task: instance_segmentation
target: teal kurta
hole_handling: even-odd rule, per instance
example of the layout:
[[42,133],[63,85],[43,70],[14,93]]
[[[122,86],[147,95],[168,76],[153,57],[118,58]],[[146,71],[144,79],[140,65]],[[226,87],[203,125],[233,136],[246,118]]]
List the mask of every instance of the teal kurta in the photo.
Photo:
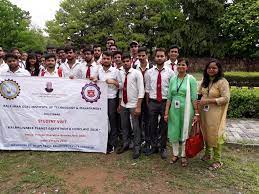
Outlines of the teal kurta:
[[[168,137],[171,143],[184,141],[186,140],[182,138],[182,132],[184,121],[184,114],[185,110],[187,85],[187,74],[183,80],[183,81],[176,76],[172,77],[170,81],[168,93],[168,100],[172,101],[171,102],[171,105],[169,110],[168,121]],[[193,76],[189,75],[190,88],[191,100],[192,102],[196,100],[197,98],[197,84],[196,80]],[[191,126],[194,114],[194,109],[192,103],[190,107],[191,112],[190,121],[190,125],[189,129],[191,129]],[[181,101],[180,102],[180,108],[175,108],[175,100]],[[180,85],[182,81],[182,84],[177,93],[177,89]]]

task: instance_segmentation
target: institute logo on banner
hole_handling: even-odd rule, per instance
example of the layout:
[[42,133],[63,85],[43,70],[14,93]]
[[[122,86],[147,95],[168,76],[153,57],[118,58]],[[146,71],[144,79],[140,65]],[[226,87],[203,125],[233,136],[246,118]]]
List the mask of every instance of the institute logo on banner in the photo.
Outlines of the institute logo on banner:
[[100,87],[98,86],[94,83],[90,82],[90,83],[85,85],[82,89],[81,94],[83,99],[87,102],[94,103],[92,102],[97,102],[100,98],[101,94]]
[[20,93],[20,88],[19,84],[15,81],[10,79],[9,79],[2,81],[0,84],[0,92],[1,96],[9,100],[12,100],[16,98]]

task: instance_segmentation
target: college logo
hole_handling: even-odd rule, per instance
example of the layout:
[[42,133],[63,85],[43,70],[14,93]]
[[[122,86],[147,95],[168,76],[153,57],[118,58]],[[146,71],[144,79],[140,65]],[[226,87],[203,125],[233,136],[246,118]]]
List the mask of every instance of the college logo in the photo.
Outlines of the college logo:
[[97,102],[100,98],[101,94],[100,87],[99,87],[94,83],[90,82],[90,83],[85,85],[82,89],[81,94],[83,99],[87,102],[94,103],[92,102]]
[[15,81],[10,79],[9,79],[2,81],[0,84],[0,92],[1,96],[9,100],[12,100],[16,98],[20,93],[20,88],[19,84]]

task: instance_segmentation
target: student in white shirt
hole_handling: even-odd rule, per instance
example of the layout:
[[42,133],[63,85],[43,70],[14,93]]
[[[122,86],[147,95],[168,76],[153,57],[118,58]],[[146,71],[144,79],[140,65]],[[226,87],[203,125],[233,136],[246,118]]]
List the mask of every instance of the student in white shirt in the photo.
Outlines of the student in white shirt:
[[47,54],[46,56],[45,54],[45,59],[46,69],[41,72],[39,76],[44,77],[62,77],[62,71],[57,69],[56,66],[56,56],[53,54]]
[[165,66],[171,69],[175,72],[176,75],[177,73],[177,67],[178,61],[177,59],[179,55],[179,47],[176,45],[172,45],[169,49],[168,54],[169,58],[170,59],[165,62]]
[[95,80],[98,78],[98,72],[99,68],[101,68],[94,60],[94,52],[92,48],[85,48],[82,53],[82,54],[84,61],[82,64],[82,69],[81,67],[82,75],[82,79],[86,79]]
[[112,63],[113,53],[109,51],[105,51],[102,56],[103,64],[103,65],[99,70],[99,80],[101,81],[105,81],[108,85],[108,115],[110,126],[110,130],[108,138],[107,153],[109,153],[113,152],[113,151],[116,146],[118,135],[118,128],[117,107],[117,93],[119,88],[121,88],[122,80],[121,82],[121,77],[118,69],[117,69],[111,65]]
[[124,54],[122,58],[123,62],[124,70],[126,71],[121,71],[122,79],[122,88],[120,91],[120,104],[118,108],[118,112],[120,112],[122,129],[123,139],[123,143],[122,147],[118,149],[117,153],[119,154],[122,153],[128,149],[130,141],[129,134],[131,126],[130,119],[132,122],[132,128],[134,136],[133,143],[134,141],[133,154],[133,159],[136,159],[140,157],[141,151],[140,147],[141,141],[141,130],[139,124],[139,117],[141,113],[141,104],[144,97],[144,86],[143,77],[141,73],[137,70],[131,67],[131,56],[128,54]]
[[46,49],[47,49],[47,53],[50,54],[55,54],[56,56],[56,50],[57,50],[55,46],[49,45],[48,45]]
[[[148,113],[148,109],[147,104],[145,100],[143,100],[142,103],[142,109],[140,117],[140,125],[141,129],[142,141],[145,142],[143,153],[146,153],[150,147],[150,133]],[[140,47],[138,50],[138,58],[141,64],[137,65],[136,70],[140,71],[142,74],[144,79],[144,77],[145,73],[154,66],[148,62],[148,55],[146,47]],[[145,84],[145,79],[144,82]],[[146,98],[145,96],[144,99]]]
[[[113,53],[113,67],[114,67],[120,71],[120,73],[124,71],[122,60],[122,52],[118,50],[114,52]],[[122,137],[121,120],[120,115],[117,111],[118,125],[118,135],[119,143],[120,145],[122,141]],[[118,90],[117,97],[117,108],[119,105],[119,92]]]
[[5,53],[2,47],[0,45],[0,72],[3,71],[8,71],[9,70],[9,66],[5,63],[4,58]]
[[117,45],[113,44],[111,46],[110,44],[110,49],[109,50],[114,53],[114,52],[118,50],[118,49]]
[[93,47],[94,51],[94,59],[97,64],[100,65],[102,61],[102,50],[101,45],[97,44],[96,43]]
[[[145,76],[146,98],[148,104],[149,116],[149,120],[151,140],[151,149],[145,155],[150,155],[158,152],[160,143],[160,152],[162,160],[167,158],[166,142],[167,144],[167,124],[164,120],[164,115],[166,104],[168,94],[169,84],[170,79],[174,76],[174,72],[170,69],[164,66],[164,63],[166,59],[166,50],[163,48],[158,48],[155,52],[155,56],[156,66],[146,72]],[[159,137],[161,134],[161,142],[159,142]],[[161,117],[158,124],[158,120],[159,116]],[[159,125],[159,130],[157,129]]]
[[122,55],[122,52],[118,50],[118,51],[113,52],[113,67],[117,68],[120,72],[121,71],[123,70]]
[[138,59],[138,53],[139,43],[136,41],[132,41],[130,44],[130,51],[131,55],[132,67],[135,68],[136,68],[136,66],[140,64],[140,61]]
[[26,61],[28,57],[28,53],[26,52],[22,52],[21,57],[21,61],[22,59],[23,64],[26,64]]
[[31,76],[31,75],[27,70],[20,68],[18,61],[18,59],[17,55],[10,54],[6,54],[5,56],[5,60],[9,67],[9,69],[4,71],[2,71],[1,70],[0,75],[11,76]]
[[62,71],[62,77],[67,78],[73,79],[77,78],[77,79],[82,77],[82,73],[81,68],[82,68],[82,64],[77,61],[76,58],[76,51],[74,47],[67,47],[66,46],[65,51],[67,55],[67,62],[63,64],[59,67],[60,71]]
[[59,68],[61,65],[66,63],[67,61],[67,56],[64,48],[59,48],[57,49],[58,61],[57,59],[57,64],[56,68]]
[[106,49],[107,51],[111,51],[110,48],[111,45],[115,45],[116,42],[114,38],[110,37],[108,37],[106,41]]
[[20,60],[21,54],[21,53],[19,49],[17,48],[12,48],[11,51],[12,54],[17,56],[18,58],[18,63],[20,67],[20,68],[25,69],[25,65],[21,59]]

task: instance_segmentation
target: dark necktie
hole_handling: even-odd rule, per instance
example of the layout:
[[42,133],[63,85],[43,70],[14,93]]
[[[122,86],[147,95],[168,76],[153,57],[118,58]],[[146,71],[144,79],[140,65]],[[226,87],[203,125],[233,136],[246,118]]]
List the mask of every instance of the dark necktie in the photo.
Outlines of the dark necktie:
[[174,72],[174,69],[175,63],[171,63],[171,67]]
[[157,85],[157,101],[160,102],[162,101],[162,85],[161,87],[162,82],[161,71],[163,70],[158,70]]
[[86,74],[86,78],[90,78],[90,76],[91,72],[89,71],[91,71],[90,68],[92,66],[88,66],[88,68]]
[[123,100],[124,104],[127,104],[128,100],[127,95],[127,77],[128,73],[126,73],[124,84],[123,89]]

